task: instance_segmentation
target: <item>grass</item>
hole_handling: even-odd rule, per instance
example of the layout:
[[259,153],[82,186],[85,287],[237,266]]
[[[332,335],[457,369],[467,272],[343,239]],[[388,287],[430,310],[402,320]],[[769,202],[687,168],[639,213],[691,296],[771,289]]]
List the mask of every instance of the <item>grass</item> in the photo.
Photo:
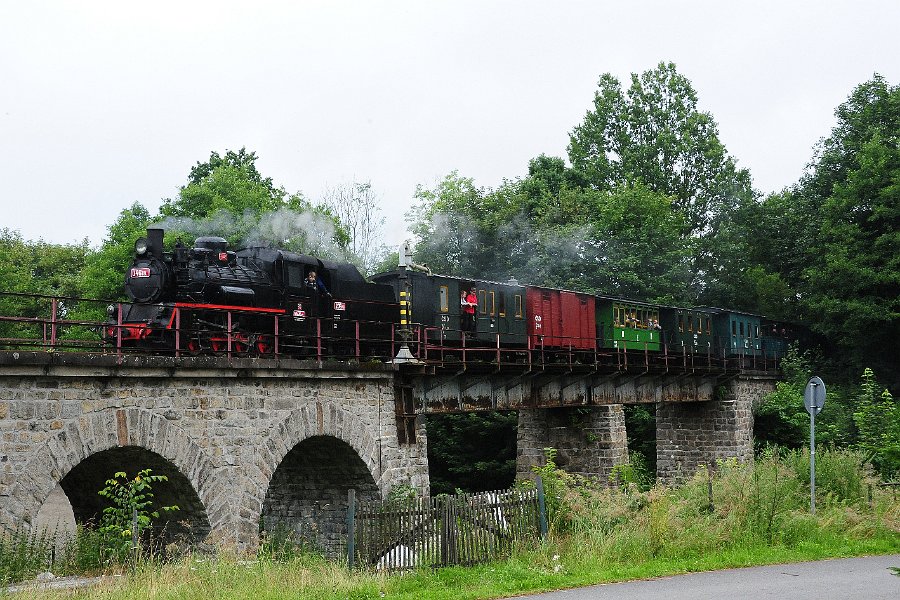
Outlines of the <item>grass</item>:
[[678,486],[639,491],[630,486],[613,489],[557,471],[551,464],[542,472],[552,493],[551,533],[542,544],[515,549],[508,559],[484,565],[418,571],[391,576],[367,571],[348,572],[344,566],[308,553],[265,554],[249,558],[222,552],[218,557],[186,556],[172,562],[141,561],[125,574],[89,590],[21,593],[18,598],[198,599],[217,598],[265,600],[270,598],[373,599],[460,599],[491,598],[592,584],[745,566],[900,552],[900,504],[890,493],[873,486],[870,502],[868,484],[875,483],[859,455],[845,451],[819,454],[816,462],[828,462],[816,484],[821,492],[815,517],[808,512],[808,476],[804,483],[803,472],[808,466],[801,453],[763,455],[753,466],[727,462],[719,464],[713,477],[704,472]]

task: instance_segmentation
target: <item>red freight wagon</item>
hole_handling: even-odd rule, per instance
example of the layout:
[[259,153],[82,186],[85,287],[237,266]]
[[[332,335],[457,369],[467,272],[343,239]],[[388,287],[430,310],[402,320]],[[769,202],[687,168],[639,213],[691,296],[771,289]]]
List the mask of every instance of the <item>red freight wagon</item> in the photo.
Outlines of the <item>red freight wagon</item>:
[[593,350],[595,346],[596,328],[594,299],[590,295],[566,291],[529,287],[526,293],[528,334],[532,348],[553,347]]

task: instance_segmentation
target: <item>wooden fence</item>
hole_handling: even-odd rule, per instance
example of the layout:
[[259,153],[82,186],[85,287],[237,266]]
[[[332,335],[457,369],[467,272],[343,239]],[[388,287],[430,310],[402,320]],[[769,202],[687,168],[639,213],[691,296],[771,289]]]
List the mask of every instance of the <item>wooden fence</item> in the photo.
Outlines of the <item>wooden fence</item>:
[[374,567],[379,570],[407,570],[415,568],[474,564],[491,560],[507,553],[515,542],[546,536],[547,524],[542,482],[538,480],[537,488],[528,490],[509,490],[412,499],[401,501],[355,501],[355,490],[350,490],[347,521],[348,529],[348,566]]

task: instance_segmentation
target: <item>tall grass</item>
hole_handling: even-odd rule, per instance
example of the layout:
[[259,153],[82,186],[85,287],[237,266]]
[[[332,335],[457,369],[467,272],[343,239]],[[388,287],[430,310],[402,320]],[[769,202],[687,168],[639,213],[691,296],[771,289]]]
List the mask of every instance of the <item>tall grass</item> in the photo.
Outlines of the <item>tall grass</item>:
[[[348,571],[344,565],[293,547],[287,536],[272,535],[257,556],[221,553],[217,556],[186,555],[167,564],[145,558],[132,565],[127,575],[103,584],[103,589],[60,593],[58,597],[103,597],[112,599],[175,598],[183,599],[308,597],[313,598],[486,598],[603,582],[730,567],[864,554],[900,552],[900,504],[889,491],[870,484],[878,483],[857,452],[824,451],[817,455],[817,514],[809,513],[809,455],[802,451],[781,453],[771,450],[749,465],[726,460],[674,487],[658,485],[643,492],[633,482],[610,488],[607,483],[571,476],[550,465],[542,470],[550,508],[551,533],[544,542],[517,547],[509,559],[486,565],[417,571],[393,576],[364,571]],[[50,592],[29,592],[24,598],[57,597]]]

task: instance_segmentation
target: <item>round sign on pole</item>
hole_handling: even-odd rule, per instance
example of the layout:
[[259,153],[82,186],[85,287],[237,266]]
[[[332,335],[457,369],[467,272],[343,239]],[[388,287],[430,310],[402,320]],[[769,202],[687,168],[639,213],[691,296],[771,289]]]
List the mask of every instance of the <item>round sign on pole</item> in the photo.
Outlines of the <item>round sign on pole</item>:
[[815,410],[815,414],[819,414],[824,406],[826,395],[826,390],[825,385],[821,378],[816,376],[811,378],[807,384],[804,393],[804,405],[807,411],[812,415]]

